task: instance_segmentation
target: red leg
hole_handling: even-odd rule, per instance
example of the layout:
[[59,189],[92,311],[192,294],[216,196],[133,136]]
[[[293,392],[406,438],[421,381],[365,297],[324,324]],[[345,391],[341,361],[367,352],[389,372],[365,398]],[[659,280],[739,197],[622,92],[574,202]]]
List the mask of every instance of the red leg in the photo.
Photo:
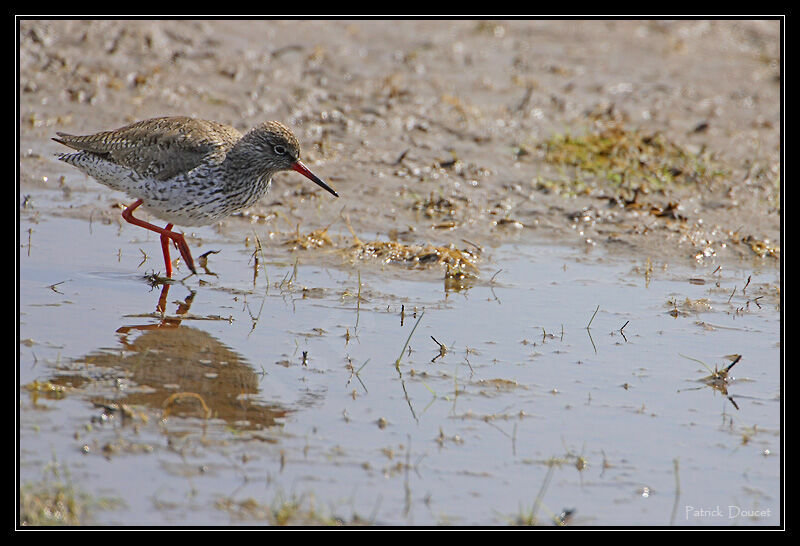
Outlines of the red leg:
[[[172,239],[178,248],[184,260],[192,273],[196,273],[195,266],[183,234],[174,232],[167,229],[161,228],[132,216],[135,209],[142,205],[143,201],[139,199],[123,211],[122,216],[127,222],[160,234],[162,242],[162,250],[164,250],[165,263],[167,270],[167,275],[171,277],[171,265],[165,245],[165,238]],[[172,224],[168,224],[168,228],[172,228]]]
[[[169,248],[169,239],[166,235],[162,234],[160,238],[165,264],[167,277],[172,277],[172,265],[170,257]],[[170,231],[174,225],[170,223],[165,226],[164,230]]]

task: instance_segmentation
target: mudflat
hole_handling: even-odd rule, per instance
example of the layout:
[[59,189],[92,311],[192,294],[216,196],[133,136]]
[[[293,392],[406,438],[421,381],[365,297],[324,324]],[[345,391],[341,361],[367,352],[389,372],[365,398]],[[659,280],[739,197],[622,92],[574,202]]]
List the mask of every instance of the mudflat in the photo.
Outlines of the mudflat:
[[[284,121],[299,137],[306,163],[335,186],[343,198],[330,203],[289,173],[277,176],[272,194],[244,214],[248,222],[227,221],[232,226],[276,222],[281,214],[308,231],[336,223],[342,232],[346,216],[356,233],[442,245],[467,240],[479,245],[501,244],[509,240],[552,241],[605,246],[615,251],[655,253],[668,260],[780,258],[780,24],[779,20],[581,21],[533,20],[493,21],[370,20],[52,21],[21,20],[20,29],[21,189],[60,188],[72,198],[67,209],[62,203],[38,204],[56,214],[113,218],[119,196],[53,160],[60,147],[49,139],[57,129],[81,135],[119,127],[132,121],[166,115],[185,115],[224,122],[245,130],[264,120]],[[301,201],[314,199],[317,207],[298,206]]]

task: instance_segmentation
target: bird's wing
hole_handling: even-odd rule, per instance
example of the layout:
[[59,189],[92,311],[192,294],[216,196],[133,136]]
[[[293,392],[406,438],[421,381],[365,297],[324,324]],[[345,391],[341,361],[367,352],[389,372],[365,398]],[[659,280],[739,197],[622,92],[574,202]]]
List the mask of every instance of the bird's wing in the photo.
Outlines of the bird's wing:
[[96,154],[131,169],[141,175],[161,180],[166,180],[181,173],[190,171],[203,162],[222,161],[230,148],[241,139],[241,133],[232,127],[216,122],[183,117],[168,117],[151,119],[134,123],[116,130],[97,133],[92,135],[76,136],[58,132],[55,140],[73,149]]

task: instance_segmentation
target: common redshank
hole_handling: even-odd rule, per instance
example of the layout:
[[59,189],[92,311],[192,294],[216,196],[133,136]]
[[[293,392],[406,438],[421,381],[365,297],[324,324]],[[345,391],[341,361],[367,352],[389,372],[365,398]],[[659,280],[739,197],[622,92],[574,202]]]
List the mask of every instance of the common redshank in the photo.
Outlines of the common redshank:
[[[196,226],[211,224],[253,204],[269,190],[272,176],[279,171],[295,170],[338,198],[337,193],[307,168],[300,160],[299,141],[287,127],[276,121],[262,123],[243,135],[233,127],[216,122],[184,117],[163,117],[136,122],[118,129],[84,136],[75,136],[59,132],[54,140],[78,152],[59,154],[59,159],[75,167],[110,188],[124,192],[136,200],[122,212],[122,217],[128,222],[160,234],[167,278],[172,276],[172,264],[169,254],[169,240],[175,244],[189,269],[196,274],[194,263],[183,233],[172,231],[173,225]],[[141,205],[156,217],[168,223],[162,228],[134,217],[133,212]]]

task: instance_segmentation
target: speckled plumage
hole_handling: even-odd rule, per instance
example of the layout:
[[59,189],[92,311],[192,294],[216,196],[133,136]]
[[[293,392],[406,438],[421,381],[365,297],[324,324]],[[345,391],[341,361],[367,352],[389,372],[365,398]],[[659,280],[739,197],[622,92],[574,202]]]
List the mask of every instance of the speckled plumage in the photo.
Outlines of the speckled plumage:
[[[79,151],[60,155],[59,159],[74,166],[105,185],[142,200],[144,207],[157,217],[174,224],[189,226],[210,224],[254,203],[269,189],[271,178],[277,171],[290,169],[292,161],[299,158],[299,143],[289,129],[277,122],[262,123],[244,136],[235,128],[216,122],[183,117],[170,117],[140,121],[113,131],[107,131],[85,136],[75,136],[59,132],[56,141]],[[280,162],[273,152],[274,146],[283,146],[287,151],[287,161]]]
[[[58,155],[59,159],[77,168],[110,188],[124,192],[138,201],[129,208],[126,220],[160,233],[164,236],[179,242],[171,230],[172,224],[194,226],[210,224],[253,204],[269,190],[272,176],[277,172],[291,169],[299,172],[334,195],[334,191],[312,173],[299,161],[300,143],[287,127],[276,121],[262,123],[243,135],[235,128],[216,122],[183,117],[163,117],[136,122],[116,130],[100,132],[92,135],[76,136],[59,132],[55,140],[77,151]],[[169,223],[164,230],[130,217],[133,210],[141,204],[155,216]],[[184,241],[182,252],[189,253]],[[165,261],[169,258],[165,246]]]

